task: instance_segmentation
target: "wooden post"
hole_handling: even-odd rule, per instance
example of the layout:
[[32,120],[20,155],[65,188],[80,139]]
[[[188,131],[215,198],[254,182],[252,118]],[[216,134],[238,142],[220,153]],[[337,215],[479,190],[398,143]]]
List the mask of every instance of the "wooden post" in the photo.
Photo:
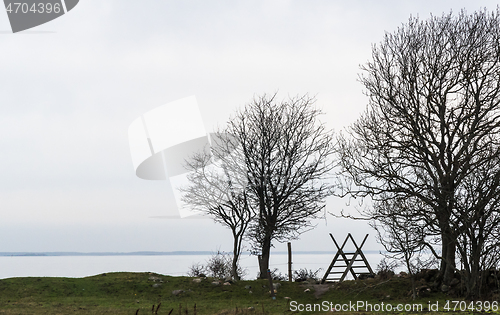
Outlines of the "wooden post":
[[289,242],[287,243],[288,251],[288,278],[289,282],[292,282],[292,257],[291,242]]

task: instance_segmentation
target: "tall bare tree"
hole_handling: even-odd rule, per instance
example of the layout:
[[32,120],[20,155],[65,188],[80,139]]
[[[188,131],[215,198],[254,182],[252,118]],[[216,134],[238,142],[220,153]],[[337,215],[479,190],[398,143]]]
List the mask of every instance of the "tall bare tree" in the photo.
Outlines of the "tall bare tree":
[[257,209],[256,219],[251,227],[251,237],[261,253],[260,270],[261,277],[264,277],[269,266],[270,251],[273,240],[284,241],[294,238],[311,227],[310,220],[322,215],[325,204],[325,197],[331,194],[331,185],[325,180],[333,166],[332,156],[334,152],[333,135],[317,120],[322,111],[314,107],[314,99],[307,96],[289,99],[285,101],[277,102],[274,95],[270,97],[263,95],[246,106],[229,124],[227,132],[235,136],[241,145],[247,172],[248,185]]
[[[485,10],[469,15],[463,10],[456,17],[452,13],[422,21],[414,17],[393,33],[387,33],[381,44],[373,46],[372,60],[362,67],[363,73],[360,78],[369,98],[368,109],[339,140],[339,156],[344,192],[353,195],[371,197],[375,204],[394,198],[406,198],[417,200],[422,205],[413,214],[428,223],[428,234],[439,234],[441,245],[441,275],[444,291],[448,288],[456,269],[457,245],[463,262],[466,257],[472,273],[478,272],[478,252],[484,253],[486,244],[494,244],[493,236],[498,234],[498,211],[500,142],[500,11],[490,13]],[[458,242],[465,237],[466,246],[477,244],[477,252],[466,252]],[[468,287],[468,297],[475,298],[478,294],[477,287],[470,283]],[[366,215],[376,217],[376,206]],[[478,240],[478,234],[486,241]]]
[[333,162],[330,158],[334,154],[333,136],[317,118],[322,112],[314,106],[314,99],[307,96],[292,98],[279,102],[275,100],[276,95],[269,96],[264,95],[255,99],[232,117],[225,128],[215,134],[212,152],[214,159],[225,167],[233,181],[237,181],[244,191],[243,197],[244,203],[253,212],[253,219],[249,226],[248,237],[253,246],[253,251],[261,257],[259,261],[261,277],[266,277],[272,245],[273,241],[283,241],[292,239],[312,227],[311,220],[323,215],[325,197],[332,193],[332,185],[326,182],[327,177],[333,166]]

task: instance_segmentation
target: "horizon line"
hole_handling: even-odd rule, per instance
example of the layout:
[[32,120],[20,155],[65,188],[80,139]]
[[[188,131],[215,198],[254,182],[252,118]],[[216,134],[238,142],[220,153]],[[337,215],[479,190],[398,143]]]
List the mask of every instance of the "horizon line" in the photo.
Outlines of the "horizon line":
[[[162,251],[144,251],[122,252],[69,252],[65,251],[49,252],[39,252],[21,251],[19,252],[0,252],[0,256],[4,257],[9,256],[13,256],[17,257],[22,256],[42,256],[40,257],[49,256],[146,256],[191,255],[213,255],[217,253],[213,251],[170,251],[166,252]],[[330,254],[334,255],[336,251],[293,251],[292,256],[295,254],[302,255],[315,255]],[[277,251],[270,254],[283,255],[287,255],[288,251]],[[379,254],[380,251],[369,250],[363,252],[366,254]],[[251,252],[243,252],[240,254],[245,254],[252,255]],[[231,252],[220,252],[222,253],[231,254]]]

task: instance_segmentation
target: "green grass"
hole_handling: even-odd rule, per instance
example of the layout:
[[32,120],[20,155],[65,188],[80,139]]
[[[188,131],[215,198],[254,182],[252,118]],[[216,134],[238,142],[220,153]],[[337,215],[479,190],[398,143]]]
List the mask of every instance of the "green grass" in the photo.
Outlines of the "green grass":
[[[367,301],[371,303],[419,303],[426,307],[429,301],[443,305],[446,299],[451,299],[440,293],[430,293],[414,302],[409,296],[410,286],[408,279],[399,278],[383,281],[372,279],[360,281],[346,281],[319,295],[313,286],[301,283],[282,282],[274,301],[270,296],[268,282],[264,280],[240,281],[229,286],[212,284],[213,278],[204,279],[199,283],[193,282],[193,278],[185,277],[174,277],[148,273],[110,273],[84,278],[41,278],[37,277],[0,279],[0,314],[137,314],[151,314],[152,306],[161,303],[158,314],[168,314],[173,309],[171,315],[188,314],[194,315],[194,308],[196,304],[196,314],[314,314],[310,312],[290,312],[288,302],[291,300],[301,304],[318,304],[324,301],[341,304],[359,301]],[[175,290],[184,290],[178,296],[171,293]],[[157,277],[157,282],[150,278]]]

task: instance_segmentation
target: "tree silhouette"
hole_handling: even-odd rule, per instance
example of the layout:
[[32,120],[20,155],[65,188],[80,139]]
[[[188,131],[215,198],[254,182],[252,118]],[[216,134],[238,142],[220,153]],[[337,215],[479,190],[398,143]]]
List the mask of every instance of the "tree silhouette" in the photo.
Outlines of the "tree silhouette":
[[[272,96],[263,95],[254,99],[230,119],[226,127],[216,133],[212,140],[212,156],[219,166],[224,168],[226,179],[217,182],[225,182],[238,187],[239,192],[230,198],[214,196],[223,194],[226,188],[218,189],[219,193],[209,193],[214,199],[214,206],[205,207],[205,211],[222,221],[225,214],[216,210],[222,205],[228,204],[228,200],[236,200],[252,213],[244,218],[252,218],[248,227],[247,235],[253,246],[253,252],[259,255],[259,268],[261,277],[266,277],[269,266],[269,258],[273,241],[286,241],[295,238],[312,227],[311,220],[322,216],[326,197],[332,193],[332,184],[325,181],[333,166],[332,157],[334,153],[333,135],[317,119],[322,112],[313,106],[314,100],[307,96],[292,98],[279,102]],[[205,186],[204,191],[208,192],[220,185],[208,180],[199,180],[200,185]],[[232,216],[240,212],[231,210]]]
[[[369,98],[368,108],[339,140],[339,155],[343,192],[351,195],[371,198],[375,205],[393,199],[415,200],[420,205],[400,212],[415,216],[427,224],[426,233],[430,236],[439,235],[441,252],[435,254],[441,258],[440,276],[443,291],[448,289],[456,268],[456,259],[460,258],[464,267],[468,298],[475,298],[480,294],[477,282],[482,256],[487,254],[487,249],[498,245],[498,227],[499,219],[498,204],[500,172],[500,27],[499,8],[491,14],[485,10],[468,15],[464,10],[456,16],[450,13],[423,21],[413,17],[394,33],[387,33],[381,44],[373,46],[372,59],[362,67],[363,73],[360,77]],[[375,218],[381,214],[376,206],[363,214]],[[389,215],[398,215],[398,211],[391,211]]]

